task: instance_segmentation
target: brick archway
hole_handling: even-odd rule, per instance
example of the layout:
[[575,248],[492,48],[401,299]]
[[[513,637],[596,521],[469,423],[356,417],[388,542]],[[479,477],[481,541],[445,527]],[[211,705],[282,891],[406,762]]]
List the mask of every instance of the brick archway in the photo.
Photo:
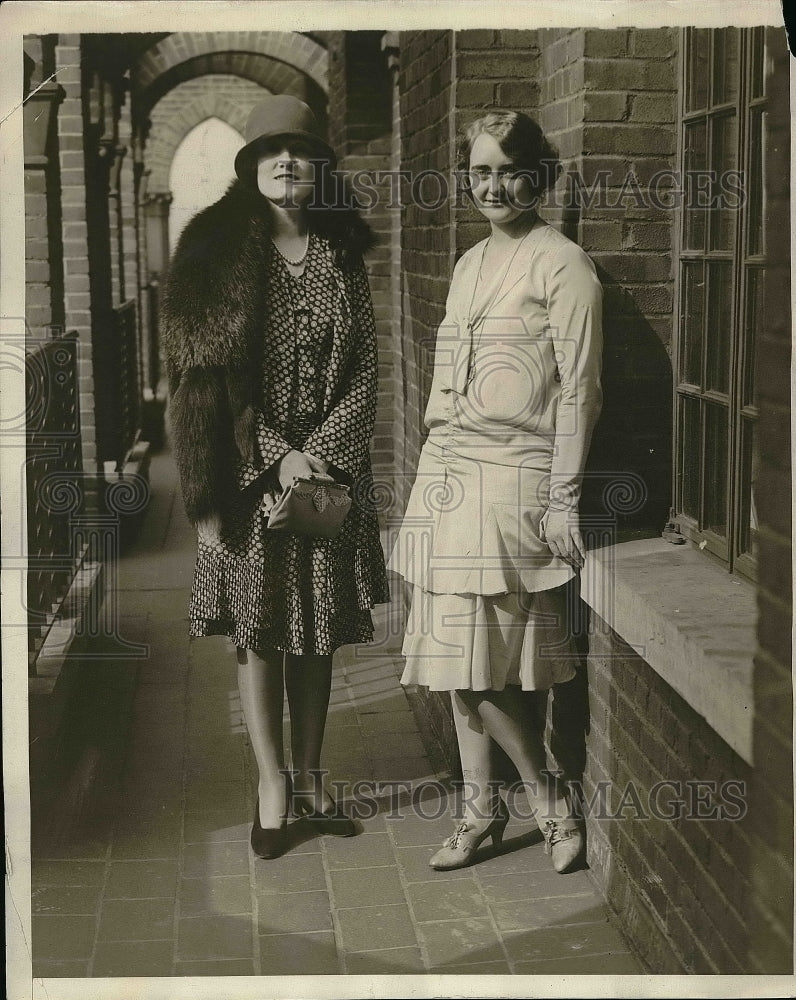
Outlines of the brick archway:
[[326,94],[328,87],[328,51],[312,37],[295,32],[208,32],[188,33],[176,32],[162,39],[142,54],[133,68],[133,85],[140,102],[140,110],[146,115],[162,96],[176,84],[192,77],[215,73],[231,73],[251,80],[275,92],[293,93],[314,104],[323,103],[317,99]]
[[146,88],[158,77],[174,66],[194,57],[219,52],[249,52],[267,56],[293,66],[315,81],[325,91],[327,87],[328,56],[326,49],[312,38],[297,32],[175,32],[160,41],[142,54],[138,61],[137,75],[139,84]]
[[209,118],[217,117],[242,134],[250,108],[269,91],[256,83],[233,76],[197,77],[178,85],[167,93],[152,110],[151,117],[152,125],[146,146],[146,165],[151,171],[147,190],[153,194],[164,193],[169,190],[169,173],[174,154],[185,137],[199,124]]

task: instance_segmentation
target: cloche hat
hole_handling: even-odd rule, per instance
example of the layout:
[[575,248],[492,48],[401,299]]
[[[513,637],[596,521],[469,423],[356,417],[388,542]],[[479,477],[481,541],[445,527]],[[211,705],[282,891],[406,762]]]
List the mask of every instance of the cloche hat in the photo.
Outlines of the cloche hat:
[[240,149],[235,160],[235,173],[241,178],[255,166],[262,147],[267,141],[277,136],[293,136],[302,138],[316,148],[321,156],[335,164],[336,158],[333,150],[322,136],[316,117],[309,106],[297,98],[285,94],[269,96],[256,105],[250,113],[245,130],[246,145]]

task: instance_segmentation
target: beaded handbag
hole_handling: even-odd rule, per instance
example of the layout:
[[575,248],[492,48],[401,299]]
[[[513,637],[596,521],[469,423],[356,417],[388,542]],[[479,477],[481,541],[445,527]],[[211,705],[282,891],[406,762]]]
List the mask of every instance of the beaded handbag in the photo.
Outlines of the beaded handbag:
[[333,538],[339,534],[352,505],[348,486],[321,477],[296,477],[291,485],[284,490],[268,513],[267,525],[269,529],[314,537]]

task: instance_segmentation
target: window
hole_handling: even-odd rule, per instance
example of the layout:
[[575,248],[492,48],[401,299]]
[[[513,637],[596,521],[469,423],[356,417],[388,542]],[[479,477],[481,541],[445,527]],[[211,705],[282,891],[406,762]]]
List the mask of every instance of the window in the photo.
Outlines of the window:
[[756,517],[754,501],[756,407],[755,402],[755,340],[762,319],[765,273],[764,164],[766,99],[765,88],[765,28],[687,29],[683,31],[679,161],[685,196],[679,230],[677,347],[675,361],[675,508],[682,532],[737,571],[755,576]]

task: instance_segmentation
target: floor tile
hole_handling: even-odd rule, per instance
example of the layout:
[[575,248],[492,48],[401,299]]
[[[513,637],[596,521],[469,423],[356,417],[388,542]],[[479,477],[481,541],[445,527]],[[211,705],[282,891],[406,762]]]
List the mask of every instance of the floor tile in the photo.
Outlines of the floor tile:
[[105,901],[102,906],[98,932],[99,940],[108,941],[145,941],[172,938],[174,931],[175,900],[171,899],[118,899]]
[[330,872],[331,891],[334,904],[337,908],[378,905],[405,902],[403,890],[397,870],[394,866],[338,870]]
[[262,935],[269,934],[303,934],[307,932],[332,930],[331,906],[328,893],[324,890],[316,890],[258,897],[258,933]]
[[61,859],[34,859],[32,861],[31,881],[33,886],[81,886],[102,885],[105,879],[106,861],[95,860],[85,861]]
[[226,977],[231,976],[251,976],[255,975],[253,959],[231,959],[222,961],[180,961],[176,963],[175,975],[183,977],[196,976]]
[[472,879],[474,869],[472,867],[443,872],[433,870],[428,863],[430,858],[438,850],[440,843],[432,845],[426,845],[396,848],[395,854],[404,878],[408,882],[418,882],[445,883],[452,880],[465,879]]
[[488,918],[468,918],[464,919],[425,923],[418,926],[418,935],[428,957],[429,968],[437,969],[448,963],[467,964],[505,959],[505,954],[491,922]]
[[415,947],[403,947],[388,949],[376,949],[372,951],[346,954],[344,959],[347,975],[396,975],[419,974],[426,972],[419,948]]
[[92,916],[56,915],[32,915],[32,948],[34,960],[67,960],[88,959],[91,955],[96,929],[96,919]]
[[139,941],[99,942],[93,962],[92,975],[96,977],[159,977],[172,975],[174,940],[164,941]]
[[60,978],[86,978],[88,975],[89,959],[79,959],[48,961],[39,961],[34,958],[32,965],[32,976],[37,979]]
[[184,918],[179,920],[177,939],[177,957],[179,961],[216,961],[228,959],[249,959],[252,954],[252,925],[250,916],[211,915]]
[[[447,813],[437,819],[426,819],[407,809],[399,819],[387,820],[389,830],[397,846],[402,847],[428,845],[432,845],[438,848],[453,832],[455,828],[455,822]],[[485,849],[482,853],[486,853],[490,849]]]
[[334,935],[330,930],[299,935],[267,935],[259,937],[261,964],[261,972],[262,976],[287,975],[338,975],[342,973],[342,969],[335,945]]
[[541,899],[529,898],[517,901],[496,903],[490,903],[490,908],[497,925],[501,931],[529,928],[548,928],[564,925],[588,924],[608,921],[608,909],[593,895]]
[[360,718],[361,729],[366,738],[374,737],[378,739],[379,735],[391,733],[406,733],[413,734],[417,732],[417,727],[414,716],[411,711],[402,711],[386,716],[381,713],[363,713]]
[[183,873],[186,878],[195,878],[219,876],[247,875],[249,871],[249,863],[250,847],[248,841],[244,843],[238,842],[212,842],[186,845],[183,854]]
[[352,909],[340,909],[337,914],[342,936],[343,949],[347,952],[371,951],[382,948],[387,940],[395,947],[406,946],[414,946],[417,942],[408,907],[403,904],[377,906],[365,906]]
[[421,922],[489,916],[487,906],[476,882],[472,879],[458,879],[447,881],[411,883],[407,888],[407,897],[416,921]]
[[321,854],[303,854],[305,855],[286,856],[270,861],[255,861],[256,891],[258,895],[268,895],[276,893],[286,893],[325,889],[326,883]]
[[510,958],[516,961],[536,961],[548,959],[554,956],[562,957],[592,955],[626,952],[627,948],[616,929],[610,924],[606,923],[571,925],[566,927],[546,926],[528,930],[504,933],[503,940]]
[[375,779],[380,781],[393,780],[398,781],[422,779],[426,778],[433,779],[434,772],[427,757],[423,756],[375,756],[372,760],[372,772]]
[[387,833],[375,832],[348,838],[325,837],[323,845],[327,864],[330,871],[339,869],[368,868],[393,864],[395,859],[392,843]]
[[479,876],[485,897],[492,902],[506,902],[531,898],[537,900],[567,896],[588,896],[593,898],[595,892],[593,883],[585,870],[565,875],[560,874],[550,867],[546,870],[511,874],[489,875],[479,866]]
[[32,912],[38,914],[64,914],[93,915],[97,911],[102,891],[102,886],[46,886],[32,889],[31,898]]
[[242,805],[237,809],[216,809],[205,811],[186,812],[184,819],[184,838],[186,843],[192,843],[238,841],[248,841],[250,836],[253,810]]
[[181,917],[212,913],[219,914],[246,914],[251,912],[252,902],[251,887],[248,875],[202,878],[185,878],[181,880],[179,901]]
[[533,962],[516,962],[514,966],[517,975],[539,975],[543,976],[564,974],[593,975],[643,975],[644,971],[637,960],[629,952],[617,952],[599,955],[570,955]]
[[112,861],[109,866],[108,880],[105,890],[105,897],[109,899],[124,898],[173,897],[176,891],[177,869],[177,860],[133,860],[129,861]]
[[446,963],[437,970],[447,975],[467,975],[476,976],[510,975],[512,972],[510,964],[505,960],[494,960],[486,962],[476,962],[468,964]]

